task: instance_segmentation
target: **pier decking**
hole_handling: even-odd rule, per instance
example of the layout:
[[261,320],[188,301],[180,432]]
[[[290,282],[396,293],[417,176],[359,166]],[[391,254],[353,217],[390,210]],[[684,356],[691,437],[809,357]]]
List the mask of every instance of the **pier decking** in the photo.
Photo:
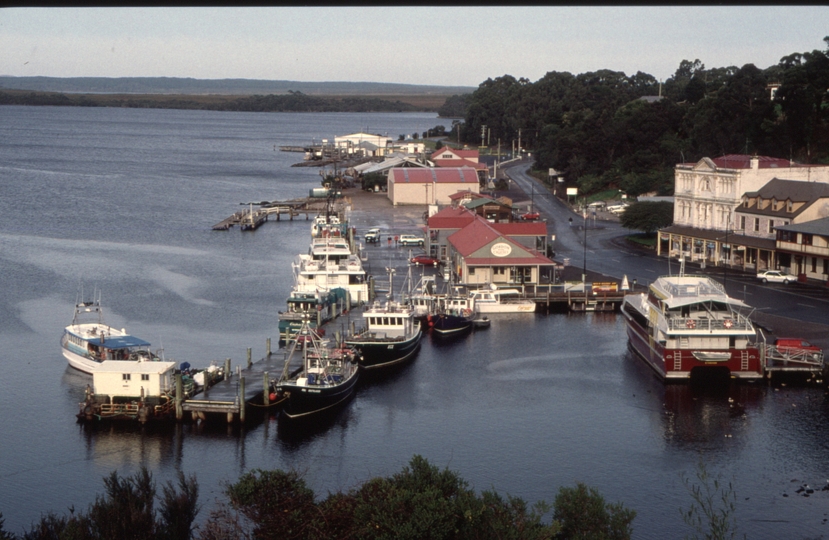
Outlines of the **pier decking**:
[[[236,212],[213,226],[212,230],[227,230],[238,225],[242,231],[255,230],[265,222],[275,216],[275,221],[280,221],[283,216],[287,216],[290,221],[303,214],[306,220],[325,211],[327,202],[325,198],[307,198],[287,201],[263,201],[259,203],[247,203],[251,208]],[[252,206],[260,206],[253,210]]]

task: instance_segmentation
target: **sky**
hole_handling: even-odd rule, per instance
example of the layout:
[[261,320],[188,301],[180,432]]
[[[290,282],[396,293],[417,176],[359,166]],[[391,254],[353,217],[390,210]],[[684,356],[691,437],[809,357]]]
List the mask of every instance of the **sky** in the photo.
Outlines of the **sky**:
[[829,7],[819,6],[639,6],[547,7],[543,6],[443,7],[317,7],[84,8],[0,8],[0,75],[70,77],[190,77],[200,79],[236,78],[302,81],[357,81],[476,87],[487,79],[507,75],[536,81],[551,71],[578,73],[607,69],[632,75],[640,71],[663,81],[673,75],[682,60],[699,60],[708,68],[751,65],[763,69],[777,63],[783,56],[828,48],[823,40],[829,33]]

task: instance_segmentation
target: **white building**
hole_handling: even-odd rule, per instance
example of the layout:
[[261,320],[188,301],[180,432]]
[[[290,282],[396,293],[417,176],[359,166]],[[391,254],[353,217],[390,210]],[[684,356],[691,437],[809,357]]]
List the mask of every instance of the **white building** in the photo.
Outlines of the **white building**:
[[360,132],[336,137],[334,138],[334,147],[348,154],[363,153],[368,156],[384,156],[393,149],[393,140],[386,136]]
[[414,204],[423,205],[431,204],[448,205],[451,201],[450,196],[460,191],[470,190],[475,193],[480,193],[480,185],[478,176],[474,168],[467,167],[460,168],[393,168],[388,171],[387,194],[393,205],[410,205]]

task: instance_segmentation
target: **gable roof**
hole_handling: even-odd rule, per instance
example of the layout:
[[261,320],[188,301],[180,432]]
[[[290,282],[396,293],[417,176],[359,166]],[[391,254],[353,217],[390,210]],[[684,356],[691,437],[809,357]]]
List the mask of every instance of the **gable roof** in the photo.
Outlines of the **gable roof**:
[[483,163],[470,161],[463,159],[443,159],[439,158],[435,159],[433,155],[432,159],[437,167],[470,167],[479,170],[488,170],[487,164]]
[[477,185],[479,181],[477,174],[473,168],[465,167],[461,168],[393,168],[389,170],[389,181],[394,183],[405,184],[421,184],[434,183],[449,184],[453,183],[468,184],[473,184]]
[[434,161],[434,159],[446,159],[439,157],[448,152],[449,152],[461,158],[468,158],[477,160],[479,158],[479,154],[478,150],[462,149],[456,149],[445,146],[440,149],[432,153],[431,157]]
[[821,199],[829,199],[829,183],[819,182],[808,182],[773,178],[756,192],[746,192],[745,197],[756,197],[762,200],[775,200],[779,202],[790,200],[794,203],[800,203],[796,209],[790,212],[785,205],[778,209],[774,209],[771,205],[762,209],[758,205],[748,206],[748,199],[737,207],[737,211],[755,214],[773,216],[783,216],[789,218],[795,217],[807,210],[812,204]]
[[457,207],[445,207],[434,214],[427,219],[427,225],[429,229],[460,229],[475,220],[476,216],[474,213],[462,206]]
[[[460,230],[450,235],[447,240],[464,259],[467,266],[484,265],[554,265],[555,263],[541,254],[518,243],[503,235],[484,219],[474,219],[474,221]],[[486,256],[472,257],[471,255],[495,241],[508,244],[518,256],[506,257]]]

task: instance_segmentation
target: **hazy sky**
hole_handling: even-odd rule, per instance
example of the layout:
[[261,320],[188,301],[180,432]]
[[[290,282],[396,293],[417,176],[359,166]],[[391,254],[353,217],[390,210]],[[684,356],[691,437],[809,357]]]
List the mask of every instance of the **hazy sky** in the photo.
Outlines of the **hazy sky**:
[[822,39],[829,34],[829,7],[814,6],[656,7],[315,7],[259,8],[0,8],[0,74],[17,76],[98,77],[151,76],[190,77],[202,79],[239,78],[308,81],[357,81],[476,86],[488,78],[507,74],[536,81],[549,71],[566,71],[575,74],[606,68],[631,75],[640,70],[662,80],[672,76],[681,61],[699,59],[707,68],[753,64],[762,69],[775,64],[785,55],[827,48]]

